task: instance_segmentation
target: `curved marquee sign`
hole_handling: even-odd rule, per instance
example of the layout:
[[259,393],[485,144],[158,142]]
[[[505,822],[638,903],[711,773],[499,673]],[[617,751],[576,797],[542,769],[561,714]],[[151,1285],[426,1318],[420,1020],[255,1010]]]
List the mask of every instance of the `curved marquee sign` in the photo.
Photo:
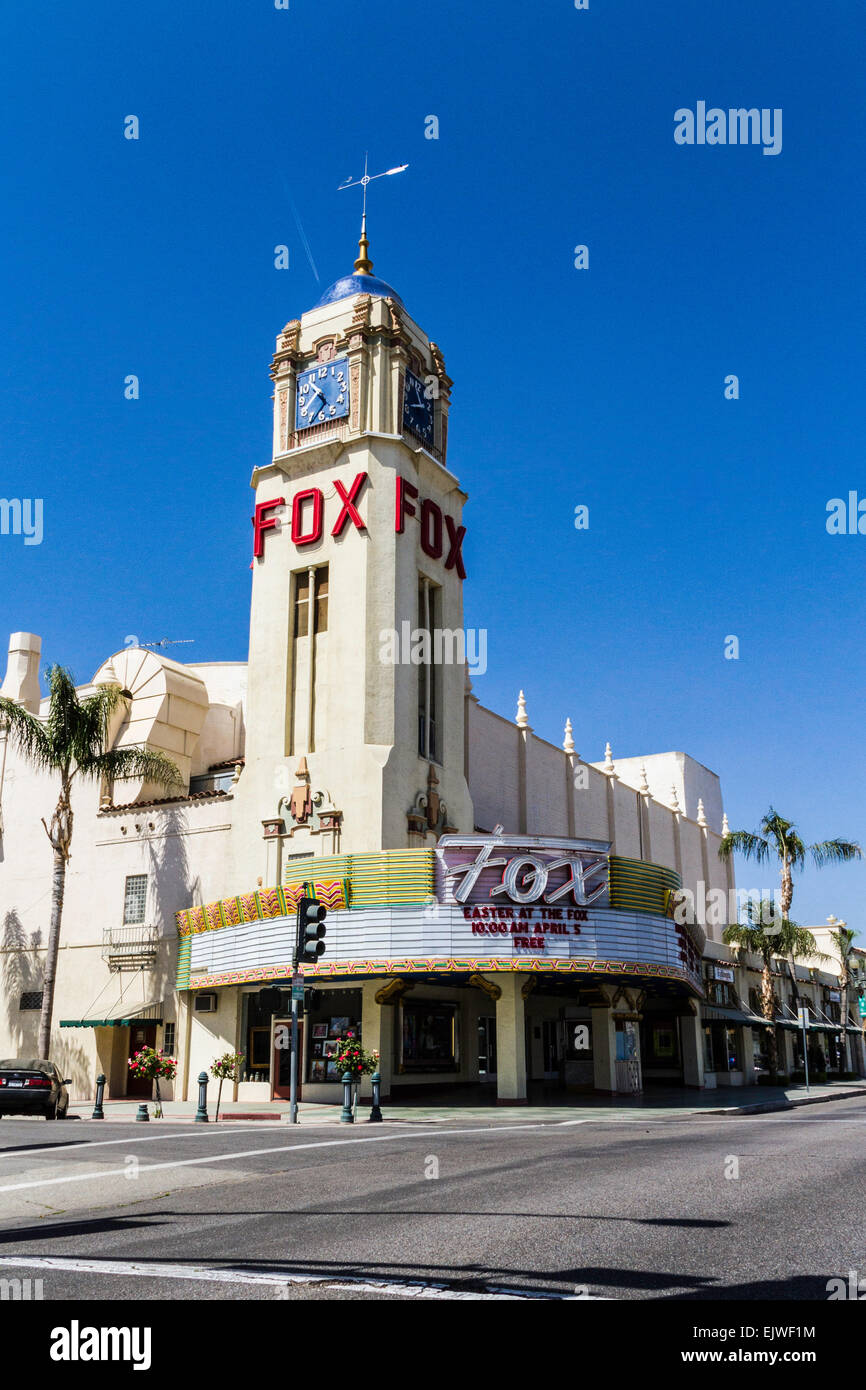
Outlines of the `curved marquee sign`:
[[[583,840],[511,836],[495,833],[489,836],[443,836],[432,854],[432,889],[422,901],[386,900],[362,902],[350,892],[348,908],[328,912],[325,956],[314,966],[304,967],[307,976],[499,970],[563,971],[663,977],[680,981],[700,992],[700,954],[687,929],[662,912],[633,909],[622,888],[611,905],[611,884],[626,871],[653,879],[656,896],[663,901],[664,885],[679,882],[674,872],[636,861],[609,858],[607,843]],[[236,923],[189,938],[189,987],[193,989],[290,977],[295,918],[289,914],[261,921]],[[403,866],[408,852],[396,850],[393,855],[357,856],[357,860],[381,860],[381,872],[387,879],[391,857]],[[297,872],[311,872],[315,861],[299,861]],[[372,874],[369,866],[351,869],[353,883],[360,873]]]

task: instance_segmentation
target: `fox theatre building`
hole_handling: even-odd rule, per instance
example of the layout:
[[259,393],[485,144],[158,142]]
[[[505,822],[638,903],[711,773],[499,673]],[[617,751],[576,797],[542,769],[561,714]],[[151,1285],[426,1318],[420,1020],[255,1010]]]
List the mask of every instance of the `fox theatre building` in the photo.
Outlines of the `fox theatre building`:
[[237,921],[242,903],[222,902],[181,914],[180,929],[189,939],[179,987],[205,991],[238,986],[248,991],[241,1048],[272,1074],[274,1096],[287,1095],[288,1061],[279,1046],[280,1014],[277,999],[270,1018],[262,1020],[259,1001],[269,1010],[290,981],[297,901],[309,892],[328,905],[326,955],[306,968],[301,1073],[304,1100],[337,1100],[336,1039],[351,1029],[368,1050],[378,1052],[383,1096],[416,1095],[420,1088],[488,1087],[501,1103],[520,1104],[559,1088],[615,1094],[640,1092],[646,1071],[700,1086],[701,929],[677,924],[668,910],[679,875],[664,867],[612,855],[608,842],[505,834],[499,827],[493,835],[443,835],[435,848],[327,857],[313,866],[288,862],[283,888],[253,895],[249,922]]
[[194,902],[176,902],[184,1072],[187,1082],[229,1046],[245,1056],[237,1100],[287,1097],[289,1058],[279,1045],[290,1010],[295,908],[302,895],[327,907],[325,954],[303,967],[302,1100],[338,1103],[337,1041],[351,1030],[379,1060],[383,1097],[481,1087],[502,1103],[522,1104],[550,1088],[629,1094],[652,1082],[702,1085],[701,974],[702,930],[675,922],[670,897],[682,886],[730,887],[730,870],[717,859],[723,809],[717,776],[680,753],[591,761],[578,752],[570,719],[559,746],[533,732],[523,689],[510,718],[484,708],[465,660],[448,658],[482,644],[441,640],[464,636],[463,585],[471,576],[471,528],[463,517],[467,497],[449,466],[450,380],[441,350],[413,320],[396,291],[373,275],[365,236],[353,271],[278,335],[274,363],[273,455],[253,472],[250,648],[243,705],[243,750],[221,809],[226,849],[200,876]]

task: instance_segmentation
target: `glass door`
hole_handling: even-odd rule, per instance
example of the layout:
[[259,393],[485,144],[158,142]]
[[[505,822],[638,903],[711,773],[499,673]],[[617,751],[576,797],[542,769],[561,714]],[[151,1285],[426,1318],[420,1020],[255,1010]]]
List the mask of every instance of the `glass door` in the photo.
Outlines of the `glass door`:
[[490,1081],[496,1078],[496,1023],[495,1016],[481,1016],[478,1021],[478,1062],[479,1080],[484,1081]]

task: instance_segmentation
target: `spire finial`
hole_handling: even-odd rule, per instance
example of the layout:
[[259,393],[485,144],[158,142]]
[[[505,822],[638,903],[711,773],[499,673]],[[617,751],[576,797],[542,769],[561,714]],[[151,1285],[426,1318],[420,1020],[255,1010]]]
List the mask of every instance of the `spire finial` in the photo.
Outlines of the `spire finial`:
[[354,263],[354,271],[359,274],[366,275],[372,275],[373,263],[369,256],[369,242],[366,232],[366,215],[364,211],[362,219],[361,235],[359,241],[359,254]]
[[359,254],[354,263],[355,274],[368,275],[372,274],[373,264],[369,257],[369,244],[366,227],[366,211],[367,189],[368,184],[376,179],[402,172],[409,167],[408,164],[397,166],[372,177],[368,173],[368,157],[365,152],[365,167],[363,177],[359,180],[348,179],[340,185],[338,191],[345,188],[362,186],[363,193],[361,235],[359,241]]
[[564,732],[563,750],[568,754],[573,754],[575,749],[571,719],[567,717]]
[[675,785],[672,785],[671,790],[671,798],[670,807],[674,813],[679,814],[681,810],[678,799],[677,789]]
[[528,717],[525,697],[522,688],[519,692],[516,719],[516,723],[519,728],[528,728]]
[[701,828],[706,828],[707,824],[704,805],[702,799],[699,798],[697,808],[697,823]]
[[723,836],[727,836],[730,833],[730,829],[727,814],[723,812],[722,828],[722,832]]
[[615,774],[615,767],[612,755],[611,743],[608,741],[605,746],[605,761],[603,767],[604,773],[610,776]]
[[639,794],[645,797],[651,796],[647,778],[645,764],[641,764],[640,777],[641,777],[639,789]]

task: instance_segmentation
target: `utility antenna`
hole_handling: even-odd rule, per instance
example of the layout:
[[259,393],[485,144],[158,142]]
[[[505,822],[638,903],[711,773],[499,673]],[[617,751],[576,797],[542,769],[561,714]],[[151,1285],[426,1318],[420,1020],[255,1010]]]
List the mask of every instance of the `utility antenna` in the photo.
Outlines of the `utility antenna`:
[[360,274],[372,274],[373,264],[368,255],[369,245],[366,230],[366,220],[367,188],[369,183],[383,177],[394,175],[405,171],[410,165],[405,164],[391,168],[371,177],[368,173],[368,156],[365,152],[365,168],[363,178],[354,181],[351,176],[338,186],[338,191],[348,188],[361,186],[363,190],[361,236],[359,243],[359,256],[354,265],[355,271]]
[[157,641],[145,642],[139,643],[142,648],[153,648],[158,647],[163,648],[172,645],[189,644],[194,643],[195,639],[168,639],[164,638]]

